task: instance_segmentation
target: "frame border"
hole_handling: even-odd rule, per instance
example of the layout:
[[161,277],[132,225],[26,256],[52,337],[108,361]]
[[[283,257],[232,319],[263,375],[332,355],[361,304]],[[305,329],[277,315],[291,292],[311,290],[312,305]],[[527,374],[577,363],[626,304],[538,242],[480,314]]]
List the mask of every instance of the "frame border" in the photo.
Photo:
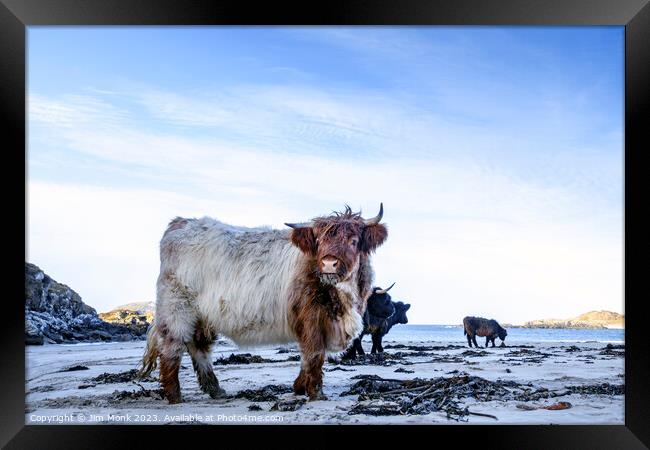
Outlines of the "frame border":
[[[345,428],[351,434],[362,436],[367,443],[381,443],[391,436],[427,440],[442,434],[458,443],[498,443],[499,447],[528,448],[648,448],[650,441],[650,388],[647,381],[650,376],[650,353],[644,341],[643,299],[630,293],[643,292],[640,263],[644,249],[629,242],[643,242],[650,224],[643,214],[641,194],[648,185],[641,160],[650,145],[648,126],[650,95],[650,0],[501,0],[490,3],[480,0],[403,0],[398,4],[390,0],[335,0],[316,8],[308,2],[259,3],[231,0],[193,0],[182,2],[167,0],[0,0],[0,112],[15,161],[2,181],[7,184],[5,192],[21,193],[26,207],[26,27],[50,25],[421,25],[625,25],[625,220],[624,224],[626,344],[625,371],[625,425],[505,426],[446,425],[416,426],[372,426]],[[5,324],[1,329],[6,358],[1,371],[5,387],[0,395],[4,408],[0,408],[0,444],[10,448],[41,447],[68,448],[91,443],[99,449],[142,442],[143,433],[168,441],[189,427],[74,426],[59,425],[49,426],[24,425],[25,377],[24,311],[22,301],[9,301]],[[222,425],[217,430],[241,435],[250,431],[267,445],[274,442],[287,444],[287,432],[310,437],[302,443],[326,443],[331,435],[329,426],[241,425]],[[23,297],[22,289],[16,281],[22,276],[26,245],[25,240],[21,251],[17,241],[14,263],[8,274],[15,298]],[[195,438],[210,438],[217,429],[210,427],[190,427]],[[12,220],[16,235],[27,230],[26,211],[24,221]]]

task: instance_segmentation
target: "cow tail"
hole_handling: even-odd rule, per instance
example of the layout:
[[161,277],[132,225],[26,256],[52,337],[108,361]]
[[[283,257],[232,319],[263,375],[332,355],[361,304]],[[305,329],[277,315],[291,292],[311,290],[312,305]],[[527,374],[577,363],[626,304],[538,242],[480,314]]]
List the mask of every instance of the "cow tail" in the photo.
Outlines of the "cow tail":
[[154,320],[149,328],[147,332],[147,340],[145,350],[142,361],[142,366],[137,376],[141,379],[147,377],[157,366],[157,361],[159,354],[157,343],[158,341],[158,331]]

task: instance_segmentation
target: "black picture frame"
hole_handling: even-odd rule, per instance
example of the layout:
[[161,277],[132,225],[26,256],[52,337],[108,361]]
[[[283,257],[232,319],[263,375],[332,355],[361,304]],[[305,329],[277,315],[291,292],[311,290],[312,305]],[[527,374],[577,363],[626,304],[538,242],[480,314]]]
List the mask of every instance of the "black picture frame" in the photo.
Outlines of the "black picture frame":
[[[648,106],[650,95],[650,0],[451,0],[437,1],[415,0],[362,0],[330,1],[317,4],[309,2],[252,2],[241,0],[197,0],[185,1],[151,0],[0,0],[0,105],[5,141],[12,143],[4,149],[5,161],[12,160],[2,178],[6,198],[25,197],[26,169],[26,27],[40,25],[404,25],[625,25],[625,327],[625,426],[561,426],[378,426],[344,427],[345,434],[363,437],[365,446],[384,443],[393,436],[403,445],[429,443],[433,446],[447,442],[455,448],[466,443],[481,448],[626,448],[647,448],[650,442],[649,352],[643,340],[645,322],[642,266],[642,253],[647,247],[644,194],[647,190],[646,166],[641,159],[649,148],[650,112]],[[0,421],[0,444],[9,448],[95,448],[144,446],[151,435],[168,442],[180,435],[192,434],[192,444],[207,438],[207,445],[220,445],[225,433],[238,435],[248,443],[253,435],[268,446],[299,447],[328,447],[345,438],[339,434],[342,427],[314,426],[287,427],[282,425],[260,426],[233,425],[216,427],[108,426],[25,426],[25,372],[24,309],[19,281],[24,266],[25,248],[17,238],[12,240],[15,259],[6,271],[12,290],[5,300],[4,324],[1,328],[3,351]],[[13,237],[27,229],[17,212],[3,221]]]

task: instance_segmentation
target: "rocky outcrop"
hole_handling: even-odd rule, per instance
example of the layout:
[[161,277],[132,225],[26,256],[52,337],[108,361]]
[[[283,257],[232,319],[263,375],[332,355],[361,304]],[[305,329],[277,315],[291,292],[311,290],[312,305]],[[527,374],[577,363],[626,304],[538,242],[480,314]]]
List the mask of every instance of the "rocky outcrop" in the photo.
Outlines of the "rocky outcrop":
[[139,333],[145,333],[154,317],[154,307],[153,302],[135,302],[119,306],[110,311],[99,314],[99,318],[110,323],[123,325],[130,328]]
[[593,329],[622,328],[624,325],[624,316],[615,312],[607,311],[590,311],[590,312],[568,319],[545,319],[529,321],[523,324],[523,328],[559,328],[582,329]]
[[51,278],[38,267],[29,263],[25,263],[25,338],[26,344],[38,345],[46,343],[70,343],[100,341],[121,341],[139,339],[143,339],[147,329],[137,330],[121,325],[107,323],[98,316],[96,310],[83,302],[79,294],[66,285],[59,283]]

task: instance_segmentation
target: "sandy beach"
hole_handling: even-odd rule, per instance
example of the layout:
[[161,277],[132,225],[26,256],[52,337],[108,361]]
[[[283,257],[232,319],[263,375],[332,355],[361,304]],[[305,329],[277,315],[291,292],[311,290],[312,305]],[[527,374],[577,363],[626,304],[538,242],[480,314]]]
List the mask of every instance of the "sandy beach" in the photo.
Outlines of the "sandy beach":
[[299,370],[299,354],[293,344],[240,349],[227,340],[219,340],[213,351],[215,373],[228,396],[215,401],[200,391],[188,355],[184,357],[180,375],[183,403],[171,406],[161,398],[156,370],[149,380],[141,381],[133,378],[144,348],[144,341],[115,343],[31,346],[26,347],[26,424],[111,424],[167,424],[171,423],[228,424],[278,423],[289,424],[457,424],[470,423],[493,424],[624,424],[624,346],[596,342],[574,343],[561,342],[525,343],[504,347],[471,349],[456,342],[402,342],[384,341],[385,355],[344,363],[333,354],[324,366],[324,390],[327,400],[305,402],[306,397],[293,395],[290,388]]

